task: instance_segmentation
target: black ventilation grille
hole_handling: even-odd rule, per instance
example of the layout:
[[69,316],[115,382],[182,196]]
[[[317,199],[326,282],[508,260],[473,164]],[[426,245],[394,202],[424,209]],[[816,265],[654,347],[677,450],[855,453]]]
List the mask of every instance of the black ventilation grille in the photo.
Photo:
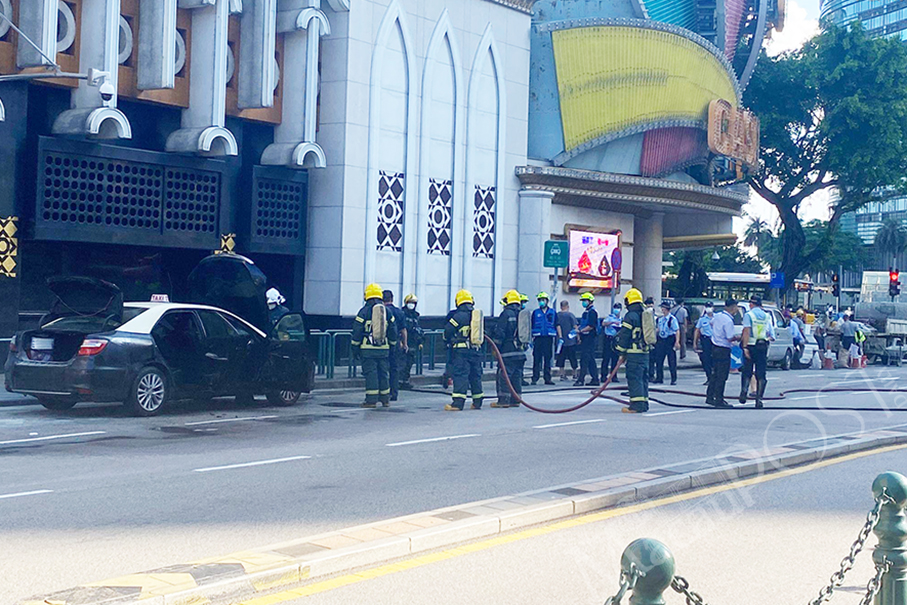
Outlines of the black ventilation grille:
[[302,222],[302,213],[305,206],[305,183],[263,178],[256,178],[254,197],[255,203],[252,220],[252,233],[255,238],[264,238],[285,241],[299,241]]
[[163,227],[167,230],[190,231],[215,234],[218,224],[217,218],[218,202],[220,195],[220,174],[183,170],[167,169],[165,222]]

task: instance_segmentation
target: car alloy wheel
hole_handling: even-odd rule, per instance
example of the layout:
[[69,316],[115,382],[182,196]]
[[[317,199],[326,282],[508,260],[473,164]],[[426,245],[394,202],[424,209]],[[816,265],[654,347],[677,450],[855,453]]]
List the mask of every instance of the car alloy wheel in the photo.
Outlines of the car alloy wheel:
[[141,376],[136,386],[136,401],[143,411],[149,413],[154,413],[163,405],[166,395],[166,385],[163,377],[157,371],[150,371]]
[[272,405],[284,407],[294,406],[299,400],[301,396],[301,392],[286,390],[281,390],[279,391],[272,391],[267,394],[268,401]]

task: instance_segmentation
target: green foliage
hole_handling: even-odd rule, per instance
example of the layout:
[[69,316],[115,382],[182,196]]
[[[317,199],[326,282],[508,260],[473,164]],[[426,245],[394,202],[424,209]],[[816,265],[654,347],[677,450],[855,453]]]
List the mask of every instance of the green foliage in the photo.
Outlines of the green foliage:
[[[869,253],[861,239],[852,233],[831,229],[827,221],[811,221],[803,225],[805,243],[802,254],[812,260],[804,267],[802,272],[815,274],[822,272],[836,271],[840,265],[851,268],[861,265],[869,260]],[[773,268],[781,266],[783,258],[783,245],[784,233],[783,228],[778,237],[765,237],[758,246],[758,258]],[[816,250],[821,250],[822,254],[816,254]]]
[[[764,273],[763,263],[738,246],[728,246],[712,250],[692,250],[668,252],[664,254],[664,260],[671,262],[672,266],[665,284],[667,288],[675,296],[692,297],[705,296],[708,290],[708,280],[707,273],[714,272]],[[719,256],[717,260],[711,258],[716,250]]]
[[885,220],[880,228],[877,232],[874,241],[874,246],[880,257],[887,261],[891,259],[893,267],[895,257],[907,248],[907,232],[898,220],[889,217]]
[[[779,256],[772,265],[785,273],[789,285],[804,271],[826,263],[832,251],[842,245],[835,235],[840,216],[878,198],[878,190],[896,192],[904,189],[903,175],[907,174],[907,46],[898,40],[870,38],[859,24],[845,29],[830,28],[807,43],[801,50],[771,58],[763,55],[746,92],[744,103],[760,117],[762,153],[760,170],[749,179],[754,190],[777,208],[783,225]],[[797,215],[802,202],[811,195],[834,186],[841,193],[823,233],[814,230],[809,234]]]

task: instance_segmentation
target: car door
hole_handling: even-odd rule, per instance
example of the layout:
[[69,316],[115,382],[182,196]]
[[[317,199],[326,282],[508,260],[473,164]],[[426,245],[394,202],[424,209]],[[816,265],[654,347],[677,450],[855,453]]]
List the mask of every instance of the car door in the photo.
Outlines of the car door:
[[226,319],[222,314],[212,310],[197,310],[197,314],[204,329],[204,353],[208,370],[207,381],[212,391],[219,393],[232,394],[242,379],[246,354],[246,342],[242,341],[237,331]]
[[773,309],[770,312],[775,334],[775,341],[771,343],[768,356],[768,361],[775,363],[779,362],[784,358],[787,351],[791,348],[792,340],[790,333],[789,326],[779,310]]
[[301,392],[311,392],[314,386],[314,357],[311,352],[310,341],[304,317],[298,313],[291,313],[281,318],[274,327],[270,336],[270,346],[268,378],[271,388]]
[[157,322],[150,332],[159,353],[169,371],[169,377],[176,392],[186,396],[193,396],[205,390],[208,360],[205,358],[200,327],[196,315],[190,310],[182,311],[176,310],[165,313]]

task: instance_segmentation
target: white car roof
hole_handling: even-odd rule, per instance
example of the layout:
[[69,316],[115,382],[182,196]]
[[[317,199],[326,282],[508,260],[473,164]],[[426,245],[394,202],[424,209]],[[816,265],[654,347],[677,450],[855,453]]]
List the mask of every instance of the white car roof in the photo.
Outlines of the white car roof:
[[147,310],[118,328],[116,332],[126,332],[138,334],[149,334],[160,319],[166,312],[176,310],[209,310],[219,312],[237,320],[248,329],[263,337],[268,337],[265,333],[245,320],[226,310],[211,306],[183,303],[128,302],[123,305],[127,309],[145,309]]

